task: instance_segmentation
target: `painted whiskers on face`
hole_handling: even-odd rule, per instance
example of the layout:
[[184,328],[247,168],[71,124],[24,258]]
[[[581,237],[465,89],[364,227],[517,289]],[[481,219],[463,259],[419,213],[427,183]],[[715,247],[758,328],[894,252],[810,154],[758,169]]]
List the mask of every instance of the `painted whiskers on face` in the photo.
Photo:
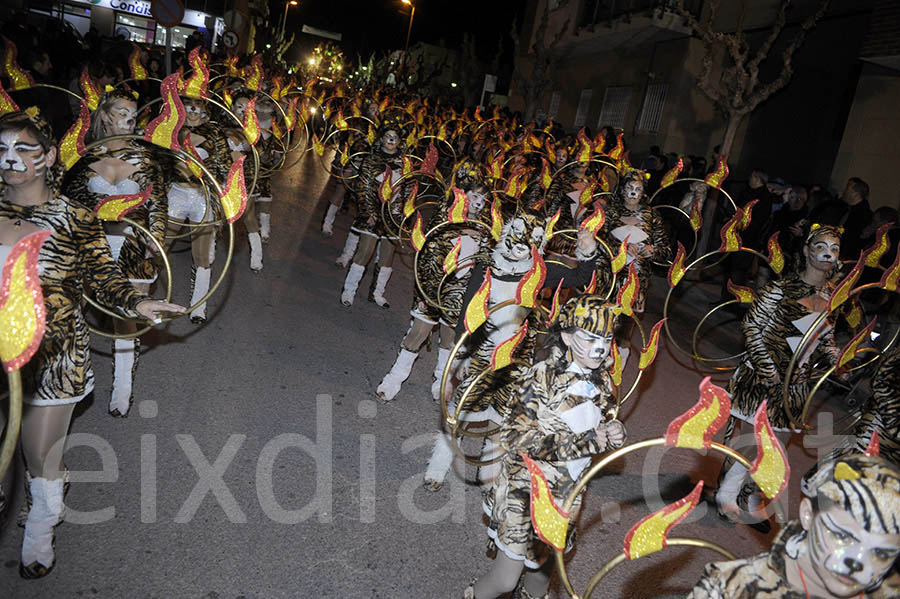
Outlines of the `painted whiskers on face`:
[[43,175],[46,164],[46,156],[41,145],[36,143],[28,143],[20,139],[20,131],[8,131],[0,134],[0,170],[4,170],[23,173],[28,170],[24,153],[41,152],[34,160],[35,176]]

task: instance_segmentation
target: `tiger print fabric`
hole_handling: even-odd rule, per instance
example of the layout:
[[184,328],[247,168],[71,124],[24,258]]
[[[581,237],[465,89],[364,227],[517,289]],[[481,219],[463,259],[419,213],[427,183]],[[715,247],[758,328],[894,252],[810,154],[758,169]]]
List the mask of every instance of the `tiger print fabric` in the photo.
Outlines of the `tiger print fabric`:
[[[358,199],[358,213],[352,224],[351,228],[354,232],[382,237],[396,237],[396,225],[392,222],[387,225],[383,222],[381,200],[379,196],[380,183],[377,178],[385,172],[386,165],[390,167],[395,176],[402,171],[402,157],[400,153],[392,155],[386,154],[379,149],[374,151],[365,157],[360,168],[360,176],[354,181]],[[410,191],[408,181],[399,192],[395,190],[392,200],[385,210],[385,216],[389,218],[388,211],[393,217],[393,221],[397,223],[401,222],[403,218],[402,209],[404,200]],[[370,223],[370,219],[374,219],[374,224]]]
[[94,216],[92,212],[61,195],[41,205],[24,207],[7,202],[4,188],[0,192],[0,218],[21,219],[53,232],[39,252],[40,279],[46,308],[46,321],[44,337],[36,354],[23,370],[23,378],[27,392],[35,394],[34,405],[52,405],[78,402],[93,389],[94,379],[91,363],[88,329],[81,310],[81,299],[85,286],[99,303],[124,315],[134,317],[137,304],[146,298],[129,283],[113,260],[100,222]]
[[815,288],[802,281],[796,274],[770,283],[761,288],[742,322],[746,354],[731,377],[732,414],[750,422],[762,401],[767,400],[767,415],[774,430],[790,430],[790,422],[784,410],[788,409],[796,421],[800,419],[805,398],[810,388],[811,365],[825,359],[833,363],[839,351],[830,330],[822,335],[810,359],[804,366],[797,368],[790,382],[788,405],[784,406],[784,380],[775,381],[776,374],[782,380],[794,353],[786,338],[802,335],[793,322],[813,313],[800,301],[815,294]]
[[[809,597],[804,590],[791,587],[786,578],[786,546],[788,539],[802,532],[801,522],[795,520],[788,523],[780,532],[770,547],[770,551],[750,558],[707,564],[702,577],[686,599],[805,599]],[[886,578],[879,588],[864,595],[865,599],[900,599],[900,577],[895,573]]]
[[[184,129],[189,130],[192,135],[202,140],[198,143],[194,143],[195,148],[205,150],[208,156],[203,162],[218,182],[223,185],[226,183],[228,173],[232,164],[232,158],[225,131],[217,122],[206,122],[190,129],[186,124]],[[196,184],[196,180],[190,176],[190,171],[178,169],[177,173],[181,173],[181,177],[176,177],[176,182]]]
[[[100,175],[91,168],[91,164],[104,159],[117,159],[133,165],[137,170],[128,178],[136,183],[142,192],[152,186],[152,192],[146,203],[128,212],[127,217],[145,226],[157,241],[164,246],[168,207],[164,177],[162,171],[165,162],[160,156],[161,152],[135,141],[129,141],[127,146],[120,150],[111,151],[102,145],[92,149],[69,171],[63,184],[64,194],[93,212],[99,203],[108,196],[90,190],[88,184],[91,178]],[[146,258],[148,248],[156,249],[156,245],[139,234],[127,236],[118,259],[119,268],[128,279],[151,280],[156,277],[156,269],[152,260]]]
[[[537,568],[550,552],[533,531],[530,514],[531,477],[519,453],[524,453],[538,464],[547,479],[549,489],[557,505],[561,505],[575,484],[566,465],[567,461],[596,455],[612,448],[599,439],[593,429],[579,434],[574,433],[562,418],[563,413],[585,401],[593,401],[607,418],[614,403],[612,382],[605,370],[599,377],[566,368],[567,363],[557,348],[551,356],[528,369],[514,393],[516,398],[502,424],[501,445],[506,451],[501,460],[500,471],[492,488],[484,494],[484,511],[489,516],[488,534],[500,549],[512,557],[524,558],[526,566]],[[569,394],[566,390],[579,381],[592,382],[600,391],[593,399]],[[573,506],[571,521],[576,521],[581,502],[580,495]],[[569,548],[574,544],[574,529],[570,529]]]

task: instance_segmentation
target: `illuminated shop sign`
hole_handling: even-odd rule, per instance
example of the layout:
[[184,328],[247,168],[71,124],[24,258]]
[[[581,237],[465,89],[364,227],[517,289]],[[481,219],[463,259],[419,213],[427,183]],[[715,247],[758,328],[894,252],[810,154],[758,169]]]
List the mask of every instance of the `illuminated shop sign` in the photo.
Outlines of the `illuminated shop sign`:
[[[139,0],[72,0],[77,3],[109,8],[114,10],[152,19],[150,2]],[[202,12],[193,10],[186,10],[182,23],[188,25],[196,27],[205,27],[208,15]]]

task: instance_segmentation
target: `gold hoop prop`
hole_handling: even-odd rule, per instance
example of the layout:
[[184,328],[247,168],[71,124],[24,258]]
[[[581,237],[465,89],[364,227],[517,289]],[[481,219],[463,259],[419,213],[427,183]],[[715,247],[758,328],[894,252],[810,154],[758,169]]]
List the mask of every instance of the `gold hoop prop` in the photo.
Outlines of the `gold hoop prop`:
[[[324,160],[325,151],[321,156],[317,152],[313,152],[317,155],[319,165],[324,169],[329,176],[333,176],[343,181],[355,178],[359,176],[358,172],[348,177],[335,174],[333,170],[333,161],[338,159],[339,154],[337,151],[332,161],[332,165],[326,166]],[[345,129],[332,129],[321,142],[323,148],[329,144],[332,137],[343,132],[356,133],[365,138],[365,133],[358,129],[349,127]],[[346,165],[351,165],[354,158],[361,155],[364,156],[372,153],[368,150],[356,152],[348,157],[347,164],[341,167],[342,170],[348,167]]]

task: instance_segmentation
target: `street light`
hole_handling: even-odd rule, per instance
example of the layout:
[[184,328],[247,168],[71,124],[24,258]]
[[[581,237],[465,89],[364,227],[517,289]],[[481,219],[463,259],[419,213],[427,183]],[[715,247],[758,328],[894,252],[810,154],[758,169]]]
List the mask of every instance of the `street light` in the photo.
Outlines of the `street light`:
[[415,5],[409,0],[402,0],[403,3],[411,7],[411,12],[409,21],[408,30],[405,47],[405,51],[408,51],[408,47],[410,38],[411,30],[415,13]]
[[281,30],[281,39],[283,42],[284,38],[286,25],[286,21],[288,10],[290,6],[298,6],[298,0],[290,0],[285,4],[285,8]]

